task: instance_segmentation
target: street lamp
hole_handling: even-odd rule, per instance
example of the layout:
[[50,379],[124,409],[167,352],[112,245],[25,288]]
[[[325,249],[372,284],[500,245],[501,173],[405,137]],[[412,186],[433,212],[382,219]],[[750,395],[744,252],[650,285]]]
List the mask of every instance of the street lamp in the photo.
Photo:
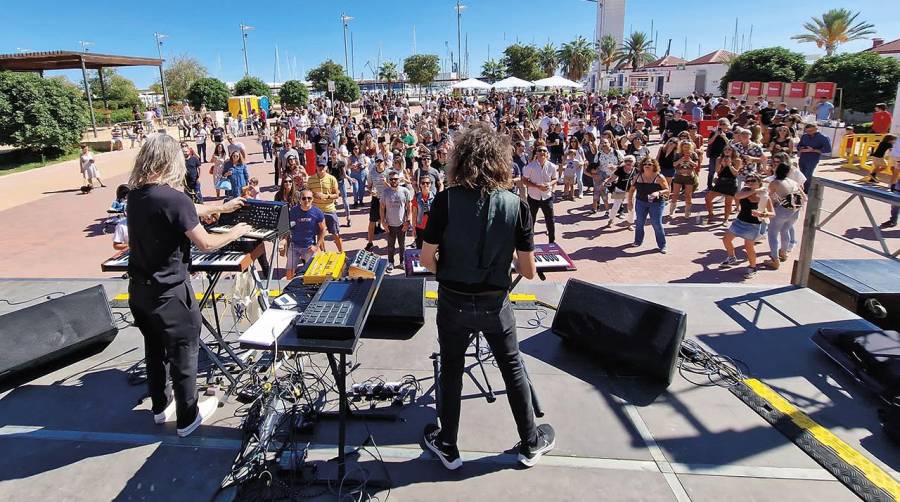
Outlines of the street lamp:
[[468,7],[460,4],[459,0],[457,0],[455,8],[457,15],[457,40],[458,44],[457,57],[457,71],[458,77],[461,73],[461,53],[461,18],[462,12]]
[[163,58],[161,50],[162,42],[163,39],[168,38],[168,35],[156,32],[154,32],[154,36],[160,61],[159,71],[160,73],[160,81],[163,92],[163,105],[166,112],[168,112],[169,99],[164,75],[163,62]]
[[348,25],[349,21],[353,20],[354,18],[343,13],[342,13],[340,17],[342,23],[343,29],[343,37],[345,57],[345,63],[344,68],[345,74],[349,75],[348,70],[349,72],[348,48],[347,33]]
[[247,44],[248,32],[254,29],[254,27],[240,23],[239,27],[242,34],[243,50],[244,54],[245,72],[245,76],[249,76],[249,66],[247,48]]
[[95,42],[87,41],[83,41],[79,40],[78,42],[81,47],[82,51],[82,52],[86,52],[89,50],[88,47],[95,44],[93,43]]

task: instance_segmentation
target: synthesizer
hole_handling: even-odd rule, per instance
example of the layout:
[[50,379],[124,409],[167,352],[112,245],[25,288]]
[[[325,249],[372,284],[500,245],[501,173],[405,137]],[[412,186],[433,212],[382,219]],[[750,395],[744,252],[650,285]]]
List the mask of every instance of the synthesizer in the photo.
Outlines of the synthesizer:
[[343,275],[343,268],[345,263],[346,257],[345,253],[331,252],[320,252],[316,253],[303,274],[303,283],[308,285],[311,284],[321,284],[328,280],[335,280],[339,278]]
[[366,279],[370,279],[374,277],[378,263],[381,259],[378,255],[364,250],[360,250],[356,254],[348,267],[348,277],[355,278],[361,277]]
[[294,326],[297,337],[308,339],[349,340],[359,336],[365,324],[384,274],[387,264],[386,260],[378,260],[373,278],[368,279],[347,277],[339,280],[331,280],[323,284],[301,314],[294,321]]
[[234,212],[221,214],[217,222],[206,229],[213,233],[225,233],[238,223],[246,223],[253,228],[245,237],[260,240],[270,240],[289,233],[288,208],[287,204],[280,202],[266,201],[255,199],[246,199],[246,205]]
[[[534,258],[537,271],[542,273],[549,272],[574,271],[577,270],[572,260],[564,250],[557,244],[535,244]],[[406,276],[422,276],[433,275],[420,263],[420,250],[416,249],[409,249],[405,251],[404,263]]]
[[[263,244],[259,244],[250,252],[225,248],[209,252],[200,252],[192,247],[191,254],[191,262],[188,266],[189,272],[242,272],[248,269],[254,260],[264,252]],[[129,251],[125,250],[115,255],[101,264],[101,271],[106,272],[128,272]]]

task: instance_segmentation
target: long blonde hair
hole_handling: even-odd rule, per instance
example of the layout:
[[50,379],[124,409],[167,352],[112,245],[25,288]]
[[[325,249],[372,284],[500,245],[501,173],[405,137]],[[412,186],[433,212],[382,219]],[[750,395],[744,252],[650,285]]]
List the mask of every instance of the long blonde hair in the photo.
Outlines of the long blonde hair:
[[186,171],[184,156],[179,143],[173,137],[166,134],[152,134],[146,139],[137,156],[129,180],[130,188],[135,189],[153,183],[168,185],[179,190],[184,186]]

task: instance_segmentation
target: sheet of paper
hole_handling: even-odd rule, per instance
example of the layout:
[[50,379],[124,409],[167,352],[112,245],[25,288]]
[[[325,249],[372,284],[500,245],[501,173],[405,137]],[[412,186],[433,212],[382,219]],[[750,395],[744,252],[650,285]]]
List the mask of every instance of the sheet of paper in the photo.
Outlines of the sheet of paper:
[[297,312],[290,310],[283,310],[270,308],[240,336],[239,340],[241,344],[264,348],[269,348],[273,345],[276,338],[280,336],[298,314]]

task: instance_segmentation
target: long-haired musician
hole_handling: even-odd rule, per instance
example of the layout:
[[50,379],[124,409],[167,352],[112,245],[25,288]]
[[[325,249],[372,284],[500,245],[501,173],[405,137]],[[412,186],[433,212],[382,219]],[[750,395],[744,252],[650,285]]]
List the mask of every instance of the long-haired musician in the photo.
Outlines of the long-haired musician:
[[[200,223],[200,219],[214,218],[217,214],[236,211],[245,202],[239,198],[220,205],[195,205],[183,191],[186,170],[184,156],[178,143],[173,137],[163,134],[154,134],[148,138],[137,155],[129,183],[131,189],[128,195],[128,226],[130,253],[128,262],[129,286],[129,304],[137,326],[144,337],[148,383],[155,423],[162,424],[171,417],[174,406],[179,436],[187,436],[215,411],[217,399],[210,399],[198,405],[196,383],[201,315],[190,283],[188,271],[191,243],[202,251],[214,250],[242,236],[250,230],[250,226],[240,223],[224,234],[209,234]],[[171,378],[171,390],[166,389]]]

